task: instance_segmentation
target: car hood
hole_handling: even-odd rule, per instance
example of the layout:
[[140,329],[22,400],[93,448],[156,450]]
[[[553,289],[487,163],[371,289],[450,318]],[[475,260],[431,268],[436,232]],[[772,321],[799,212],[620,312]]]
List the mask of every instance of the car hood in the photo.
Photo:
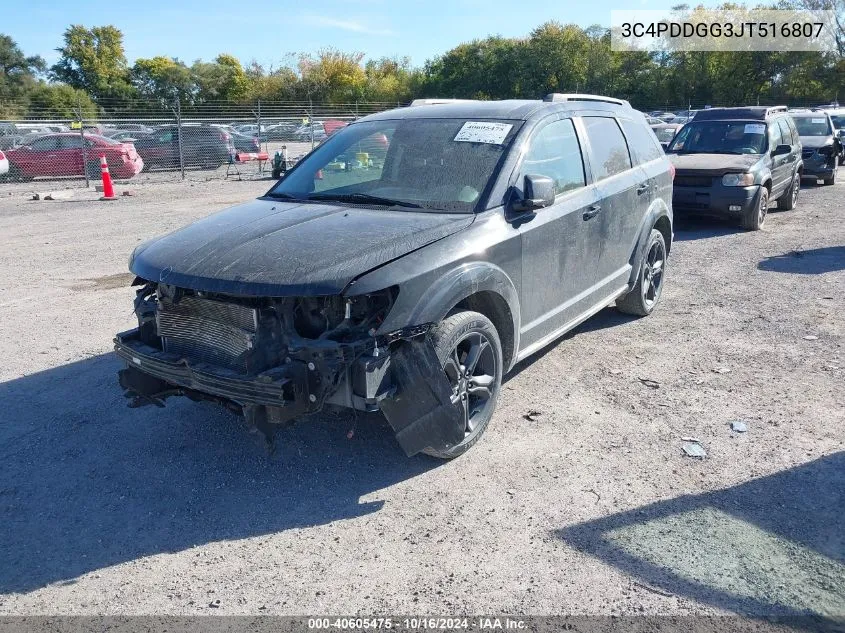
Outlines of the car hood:
[[165,236],[140,245],[130,257],[130,270],[144,279],[202,291],[255,296],[329,295],[339,293],[357,277],[395,259],[468,227],[474,221],[474,214],[432,213],[311,203],[299,203],[260,199],[222,211]]
[[833,136],[801,136],[800,138],[803,148],[808,149],[816,149],[833,143]]
[[713,154],[702,153],[698,154],[671,154],[667,155],[678,173],[688,174],[717,175],[748,171],[761,160],[762,155],[756,154],[745,154],[741,155],[727,154]]

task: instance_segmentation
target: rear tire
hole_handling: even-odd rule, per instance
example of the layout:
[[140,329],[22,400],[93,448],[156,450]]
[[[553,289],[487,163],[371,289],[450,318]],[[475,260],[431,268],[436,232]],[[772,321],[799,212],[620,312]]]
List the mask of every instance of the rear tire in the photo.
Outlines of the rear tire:
[[800,192],[800,174],[796,173],[790,186],[777,201],[779,209],[786,210],[793,210],[796,206],[799,190]]
[[637,277],[637,282],[631,291],[616,301],[616,307],[620,312],[637,316],[647,316],[653,312],[659,302],[662,292],[666,266],[667,254],[665,239],[662,233],[656,229],[652,229],[646,247]]
[[431,337],[438,358],[452,386],[455,405],[461,408],[466,424],[464,441],[445,451],[437,451],[429,448],[422,452],[441,459],[452,459],[464,453],[478,441],[486,429],[494,412],[501,384],[503,367],[501,343],[497,330],[491,321],[480,312],[462,311],[450,315],[432,330]]
[[761,187],[758,197],[757,203],[746,212],[741,219],[740,224],[743,229],[753,231],[760,230],[764,226],[768,208],[769,192],[767,188]]

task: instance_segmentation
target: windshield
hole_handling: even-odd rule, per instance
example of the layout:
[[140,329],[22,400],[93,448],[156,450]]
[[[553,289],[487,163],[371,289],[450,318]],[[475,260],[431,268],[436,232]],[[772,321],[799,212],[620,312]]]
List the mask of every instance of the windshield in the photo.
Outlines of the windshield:
[[655,128],[654,130],[658,139],[662,143],[668,143],[673,139],[678,128],[671,127],[673,128]]
[[845,128],[845,115],[831,115],[831,119],[834,125],[837,129],[841,129]]
[[753,154],[761,154],[765,152],[767,147],[766,124],[762,122],[732,121],[692,121],[681,130],[667,149],[668,152],[683,153]]
[[827,118],[823,116],[793,116],[797,128],[800,136],[804,137],[815,136],[828,136],[832,134]]
[[520,125],[519,121],[483,121],[460,119],[428,119],[414,118],[355,123],[337,132],[300,163],[267,194],[272,197],[306,200],[331,200],[350,203],[365,203],[453,212],[471,212],[475,210]]

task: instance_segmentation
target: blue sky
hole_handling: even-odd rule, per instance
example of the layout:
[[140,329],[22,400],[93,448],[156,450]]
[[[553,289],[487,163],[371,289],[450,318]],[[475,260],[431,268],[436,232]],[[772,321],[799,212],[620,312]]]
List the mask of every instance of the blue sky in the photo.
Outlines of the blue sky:
[[244,63],[254,59],[266,67],[284,65],[288,53],[311,52],[328,45],[347,51],[361,51],[369,57],[409,55],[416,66],[463,41],[492,34],[507,36],[525,36],[533,27],[552,19],[586,26],[597,23],[609,25],[611,8],[665,9],[676,2],[659,0],[555,2],[532,0],[322,0],[318,2],[293,2],[289,0],[228,1],[216,0],[149,0],[129,2],[102,0],[7,0],[0,31],[14,38],[27,55],[39,54],[53,64],[63,32],[71,22],[88,26],[112,24],[123,30],[127,56],[131,64],[134,59],[164,54],[190,63],[199,58],[209,60],[221,52],[232,53]]

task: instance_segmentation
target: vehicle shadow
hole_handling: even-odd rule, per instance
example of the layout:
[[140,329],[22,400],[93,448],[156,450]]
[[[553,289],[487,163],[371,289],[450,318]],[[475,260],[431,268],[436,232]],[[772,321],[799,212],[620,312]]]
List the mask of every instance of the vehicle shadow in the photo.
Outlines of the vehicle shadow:
[[674,241],[679,242],[706,239],[731,235],[744,232],[737,224],[737,222],[722,218],[692,215],[676,216],[674,222]]
[[557,535],[572,546],[618,568],[655,593],[688,597],[721,609],[752,616],[811,616],[804,625],[816,619],[841,618],[845,615],[845,508],[845,452],[839,452],[782,472],[719,491],[675,498],[558,530]]
[[314,416],[277,433],[277,453],[268,458],[261,439],[248,433],[237,417],[216,406],[174,397],[164,408],[129,409],[115,380],[120,363],[109,353],[0,384],[4,423],[0,431],[0,593],[26,592],[57,582],[69,582],[83,574],[150,555],[175,552],[214,541],[246,538],[371,514],[382,509],[383,500],[360,501],[361,497],[421,474],[441,463],[431,457],[406,458],[382,417],[359,419],[353,440],[346,439],[352,417]]
[[626,314],[621,312],[614,307],[606,307],[598,313],[585,321],[575,328],[569,331],[556,341],[545,346],[530,356],[517,363],[503,378],[503,385],[520,373],[529,368],[548,354],[554,351],[558,346],[580,334],[620,326],[637,320],[642,317]]
[[810,275],[845,270],[845,246],[835,246],[796,251],[766,258],[758,263],[757,269],[766,271]]

